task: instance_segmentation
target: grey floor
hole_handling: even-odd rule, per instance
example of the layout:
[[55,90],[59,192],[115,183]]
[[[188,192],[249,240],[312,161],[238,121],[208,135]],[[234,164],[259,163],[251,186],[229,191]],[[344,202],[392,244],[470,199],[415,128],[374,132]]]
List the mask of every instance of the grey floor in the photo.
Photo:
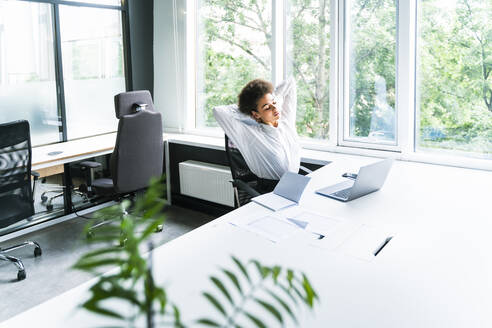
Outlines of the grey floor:
[[[10,263],[0,261],[0,322],[26,310],[66,291],[92,278],[89,274],[71,269],[76,260],[90,248],[85,244],[83,230],[88,220],[81,218],[77,218],[1,243],[0,247],[7,247],[26,240],[35,240],[41,245],[43,252],[42,256],[34,258],[32,246],[14,251],[8,254],[21,258],[26,269],[27,279],[17,282],[17,269]],[[166,219],[163,232],[155,234],[153,238],[156,246],[163,244],[188,232],[213,219],[210,215],[174,206],[170,206],[165,209]]]

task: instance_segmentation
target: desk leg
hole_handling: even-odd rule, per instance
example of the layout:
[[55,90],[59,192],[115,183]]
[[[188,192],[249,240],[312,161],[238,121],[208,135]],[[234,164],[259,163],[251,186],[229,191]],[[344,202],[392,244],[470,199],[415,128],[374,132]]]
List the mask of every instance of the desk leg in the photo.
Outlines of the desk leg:
[[70,163],[65,163],[64,166],[63,185],[65,186],[64,201],[65,206],[64,211],[65,211],[65,215],[72,213],[72,181],[70,167]]

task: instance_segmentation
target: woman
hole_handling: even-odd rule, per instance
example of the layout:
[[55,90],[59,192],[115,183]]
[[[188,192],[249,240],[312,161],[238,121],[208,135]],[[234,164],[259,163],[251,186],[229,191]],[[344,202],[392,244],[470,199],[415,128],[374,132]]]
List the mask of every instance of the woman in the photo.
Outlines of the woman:
[[251,81],[244,87],[239,95],[239,105],[221,106],[214,108],[214,116],[229,138],[239,150],[243,156],[250,170],[260,178],[278,181],[286,171],[298,173],[300,162],[300,149],[295,125],[296,115],[296,87],[294,78],[290,78],[282,83],[274,90],[272,84],[264,80],[258,79]]

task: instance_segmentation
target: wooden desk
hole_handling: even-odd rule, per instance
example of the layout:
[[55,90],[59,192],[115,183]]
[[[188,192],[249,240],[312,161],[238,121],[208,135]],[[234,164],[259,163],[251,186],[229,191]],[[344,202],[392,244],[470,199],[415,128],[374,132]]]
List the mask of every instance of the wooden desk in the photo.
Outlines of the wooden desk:
[[[379,191],[348,203],[343,203],[315,194],[314,190],[339,180],[342,173],[353,170],[376,159],[344,155],[338,157],[333,163],[315,172],[301,200],[301,207],[335,218],[342,218],[354,224],[363,224],[392,230],[395,237],[379,255],[370,261],[364,261],[335,250],[328,251],[289,240],[275,244],[255,234],[232,226],[228,221],[249,218],[258,218],[272,212],[256,204],[249,204],[201,227],[155,250],[154,261],[156,283],[166,286],[169,297],[179,305],[185,324],[203,314],[216,317],[216,312],[200,294],[202,290],[214,290],[208,278],[212,274],[220,274],[220,267],[233,267],[230,257],[231,253],[243,260],[257,259],[266,264],[280,264],[305,271],[320,296],[321,302],[315,312],[301,314],[300,327],[492,327],[492,257],[490,253],[492,246],[492,219],[489,202],[492,177],[491,172],[396,161],[384,187]],[[91,281],[0,324],[1,327],[82,327],[111,324],[82,310],[75,310],[85,297]]]
[[88,158],[111,153],[114,147],[116,138],[116,133],[115,133],[81,139],[60,143],[36,147],[32,148],[32,169],[40,173],[41,177],[62,173],[64,164]]

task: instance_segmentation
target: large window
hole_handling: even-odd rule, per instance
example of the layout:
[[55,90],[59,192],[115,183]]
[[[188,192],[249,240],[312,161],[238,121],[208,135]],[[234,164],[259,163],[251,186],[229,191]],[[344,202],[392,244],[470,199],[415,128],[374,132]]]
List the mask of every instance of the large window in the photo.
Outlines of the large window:
[[113,96],[126,90],[125,61],[123,42],[123,13],[126,9],[119,0],[79,0],[72,5],[69,0],[62,3],[57,0],[22,1],[18,0],[0,0],[0,123],[26,118],[30,122],[32,144],[36,146],[116,131],[118,122],[115,118]]
[[[287,76],[294,76],[297,83],[297,130],[305,146],[332,150],[369,153],[384,156],[391,153],[376,153],[372,151],[388,151],[401,158],[440,162],[450,161],[473,167],[490,167],[490,162],[477,161],[474,157],[492,159],[492,24],[492,2],[487,0],[273,0],[187,0],[194,7],[191,23],[195,32],[191,48],[196,48],[194,61],[186,66],[194,71],[195,81],[187,81],[197,92],[188,99],[190,117],[195,117],[195,125],[188,119],[186,128],[218,127],[212,115],[213,107],[237,102],[237,96],[246,82],[254,78],[264,78],[277,83]],[[454,157],[428,155],[429,151]]]
[[256,78],[272,79],[271,51],[272,41],[271,16],[272,0],[198,0],[198,35],[197,88],[196,105],[197,103],[196,127],[217,126],[212,113],[213,107],[237,102],[237,96],[243,86],[249,81]]
[[450,0],[446,1],[430,0],[421,0],[419,4],[418,26],[419,36],[418,40],[417,111],[417,146],[419,150],[438,150],[442,152],[491,158],[492,151],[492,2],[484,0]]
[[301,0],[288,0],[286,4],[286,19],[287,75],[293,75],[297,83],[297,130],[300,136],[325,139],[329,137],[329,106],[330,100],[329,96],[330,50],[330,0],[315,0],[311,1]]
[[396,20],[397,16],[395,0],[369,1],[353,0],[346,1],[345,14],[346,26],[345,31],[346,53],[344,58],[348,63],[348,69],[345,73],[345,83],[349,85],[344,91],[348,100],[345,107],[343,128],[344,140],[355,140],[361,142],[375,142],[395,144],[396,138],[395,88],[396,66],[395,58],[396,50]]
[[[81,8],[69,6],[60,6],[61,43],[64,81],[68,139],[72,139],[114,131],[117,129],[117,120],[115,116],[113,96],[125,90],[121,13],[117,10],[93,8]],[[91,118],[91,124],[87,123],[86,117]],[[81,25],[87,28],[80,29]]]
[[35,3],[16,1],[8,1],[0,0],[0,123],[23,119],[30,121],[32,143],[35,145],[55,142],[59,141],[59,119],[57,106],[54,57],[54,42],[51,23],[52,19],[52,5],[44,3]]

